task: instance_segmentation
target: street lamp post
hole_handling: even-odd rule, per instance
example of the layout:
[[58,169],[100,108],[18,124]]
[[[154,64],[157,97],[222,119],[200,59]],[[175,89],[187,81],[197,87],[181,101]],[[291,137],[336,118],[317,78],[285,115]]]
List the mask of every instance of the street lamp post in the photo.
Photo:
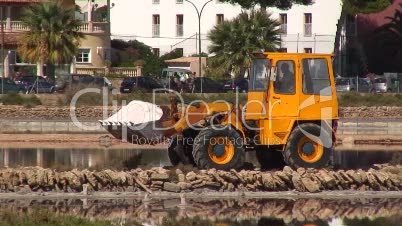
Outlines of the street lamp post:
[[[202,72],[202,60],[201,56],[202,52],[201,43],[201,18],[203,11],[205,7],[208,3],[212,2],[212,0],[207,1],[202,7],[200,12],[197,7],[194,3],[189,0],[184,0],[192,4],[195,9],[197,13],[198,19],[198,25],[199,29],[198,34],[199,38],[198,36],[199,41],[198,44],[199,51],[198,55],[199,61],[199,76],[202,77],[201,70]],[[203,92],[202,83],[203,82],[201,78],[201,93]]]

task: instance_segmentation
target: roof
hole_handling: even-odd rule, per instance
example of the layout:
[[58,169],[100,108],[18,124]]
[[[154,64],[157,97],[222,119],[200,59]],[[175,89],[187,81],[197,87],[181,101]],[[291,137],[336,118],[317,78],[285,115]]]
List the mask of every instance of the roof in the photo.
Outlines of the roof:
[[[200,59],[197,57],[181,57],[179,58],[167,60],[164,61],[167,63],[187,63],[196,62]],[[201,57],[204,58],[206,57]]]
[[4,37],[4,41],[5,45],[18,45],[20,37],[21,37],[22,33],[5,33]]

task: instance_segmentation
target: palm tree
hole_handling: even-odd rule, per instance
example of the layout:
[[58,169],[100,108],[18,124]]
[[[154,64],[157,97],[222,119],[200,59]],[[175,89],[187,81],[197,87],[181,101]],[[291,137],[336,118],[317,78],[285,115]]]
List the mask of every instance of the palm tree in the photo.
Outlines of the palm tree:
[[277,20],[271,19],[271,15],[264,10],[253,10],[248,13],[243,12],[231,21],[226,21],[214,27],[208,35],[208,37],[212,43],[209,49],[210,52],[215,54],[212,65],[218,65],[228,72],[233,72],[238,75],[244,72],[249,66],[253,52],[262,51],[275,51],[280,44],[280,40],[279,36],[280,32],[279,27],[280,24]]
[[62,0],[55,0],[32,5],[23,12],[22,23],[31,30],[23,34],[20,41],[21,43],[18,49],[20,56],[27,62],[37,62],[38,66],[38,75],[43,75],[43,66],[45,63],[52,64],[70,63],[78,51],[79,41],[83,36],[79,29],[81,22],[75,19],[75,14],[76,8],[64,5]]

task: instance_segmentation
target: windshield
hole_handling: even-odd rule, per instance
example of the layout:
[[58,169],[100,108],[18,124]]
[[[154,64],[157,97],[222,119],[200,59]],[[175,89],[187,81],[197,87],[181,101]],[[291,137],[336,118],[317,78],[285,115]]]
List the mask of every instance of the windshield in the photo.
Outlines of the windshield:
[[349,79],[337,79],[336,81],[336,85],[349,85],[350,83]]
[[377,78],[379,79],[375,79],[375,83],[386,83],[386,79],[382,78]]
[[252,62],[251,69],[251,74],[249,88],[250,91],[263,91],[267,90],[268,83],[269,79],[269,75],[270,63],[269,59],[256,59]]

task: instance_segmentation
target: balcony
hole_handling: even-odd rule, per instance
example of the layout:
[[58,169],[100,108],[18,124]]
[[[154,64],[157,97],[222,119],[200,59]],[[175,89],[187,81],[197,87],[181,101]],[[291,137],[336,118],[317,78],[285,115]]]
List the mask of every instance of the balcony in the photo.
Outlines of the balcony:
[[152,29],[152,36],[155,37],[159,37],[160,35],[160,25],[158,24],[153,24]]
[[178,37],[182,37],[184,34],[184,29],[182,24],[177,24],[176,27],[176,36]]
[[[79,31],[87,34],[94,33],[103,33],[108,32],[108,28],[109,24],[106,22],[83,22],[79,29]],[[29,28],[25,26],[24,25],[21,21],[3,21],[3,27],[5,32],[24,32],[29,31]]]
[[312,23],[305,23],[304,26],[304,36],[312,36]]

